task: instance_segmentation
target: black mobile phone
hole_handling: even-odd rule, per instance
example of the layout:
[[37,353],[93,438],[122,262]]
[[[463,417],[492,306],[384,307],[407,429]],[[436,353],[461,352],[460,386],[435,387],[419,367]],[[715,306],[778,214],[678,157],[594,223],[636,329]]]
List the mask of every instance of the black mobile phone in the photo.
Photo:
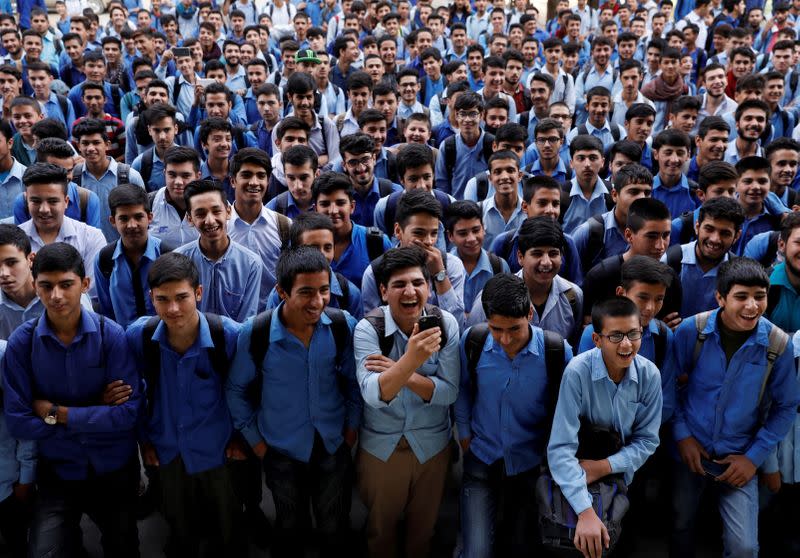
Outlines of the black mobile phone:
[[174,47],[172,50],[175,57],[187,57],[191,56],[191,51],[189,48],[185,47]]
[[720,477],[726,471],[730,464],[724,463],[718,463],[712,460],[701,458],[701,465],[705,473],[710,476],[716,478]]
[[441,319],[437,316],[431,315],[427,315],[419,318],[418,323],[420,332],[425,330],[430,329],[437,327],[441,327]]

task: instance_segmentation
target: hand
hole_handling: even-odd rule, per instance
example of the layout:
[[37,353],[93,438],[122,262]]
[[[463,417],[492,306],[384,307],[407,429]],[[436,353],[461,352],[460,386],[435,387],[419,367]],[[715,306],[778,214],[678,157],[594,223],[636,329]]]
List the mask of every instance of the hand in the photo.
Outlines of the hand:
[[469,437],[459,440],[460,445],[463,453],[467,453],[469,449],[471,441],[471,437]]
[[151,467],[156,467],[161,466],[155,449],[152,444],[146,442],[139,445],[142,457],[143,465]]
[[225,451],[226,459],[229,459],[237,461],[242,461],[247,459],[247,452],[246,448],[239,438],[238,436],[233,436],[228,443]]
[[246,94],[246,89],[242,89],[234,91],[235,94],[241,97],[244,97]]
[[268,449],[267,443],[262,440],[251,448],[257,457],[262,461]]
[[408,338],[407,353],[418,360],[415,369],[420,366],[439,350],[441,339],[441,331],[439,326],[419,332],[419,324],[415,323],[412,331],[412,335]]
[[591,507],[578,514],[574,543],[577,549],[582,553],[585,558],[601,558],[603,553],[603,548],[609,548],[610,538],[607,529],[595,512]]
[[193,106],[200,106],[204,93],[204,86],[198,83],[194,87],[194,99]]
[[376,354],[374,355],[369,355],[365,361],[365,367],[368,371],[373,372],[380,373],[384,372],[390,368],[395,364],[395,361],[387,357],[380,354]]
[[435,245],[427,245],[419,241],[415,241],[415,244],[423,249],[427,255],[426,263],[430,274],[434,275],[445,268],[442,259],[441,253]]
[[701,457],[709,459],[709,455],[703,448],[695,438],[691,436],[677,442],[678,450],[682,461],[688,466],[689,470],[700,475],[705,475],[701,462]]
[[162,67],[166,67],[170,61],[174,59],[174,54],[171,48],[169,49],[164,51],[162,55],[160,60],[160,64]]
[[678,312],[674,312],[665,316],[662,321],[673,331],[679,326],[682,320]]
[[47,416],[49,412],[53,405],[53,403],[47,400],[34,400],[32,403],[32,409],[35,415],[43,419]]
[[128,401],[132,393],[132,389],[130,385],[124,384],[122,380],[117,380],[107,385],[102,395],[102,405],[113,406],[120,405]]
[[14,484],[13,490],[16,500],[22,503],[27,503],[31,500],[34,489],[32,483],[28,483],[26,484]]
[[729,455],[723,459],[714,461],[717,463],[726,463],[729,465],[725,472],[720,476],[716,478],[717,481],[726,482],[732,486],[740,488],[752,479],[756,472],[756,467],[745,455]]
[[353,448],[358,440],[358,430],[350,428],[345,428],[343,434],[345,442],[349,448]]
[[772,473],[761,473],[760,477],[761,481],[768,489],[771,493],[776,493],[780,490],[782,481],[780,472],[778,471]]
[[580,460],[579,464],[586,474],[586,481],[587,485],[591,484],[611,473],[611,469],[610,464],[606,458],[602,460]]

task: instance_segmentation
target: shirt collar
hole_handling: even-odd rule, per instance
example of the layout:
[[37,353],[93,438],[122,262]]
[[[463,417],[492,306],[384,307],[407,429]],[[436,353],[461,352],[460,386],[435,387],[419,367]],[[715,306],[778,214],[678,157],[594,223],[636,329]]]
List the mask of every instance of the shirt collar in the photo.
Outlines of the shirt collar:
[[[597,348],[592,349],[591,378],[593,382],[604,380],[612,381],[607,368],[603,359],[601,349]],[[629,379],[634,382],[638,383],[638,376],[636,360],[634,359],[630,366],[629,366],[622,380]]]
[[[520,350],[518,354],[530,354],[534,356],[539,356],[540,354],[537,345],[535,331],[533,326],[529,324],[530,339],[526,345]],[[506,353],[500,345],[496,343],[491,333],[487,338],[487,342],[484,347],[484,352]]]
[[[149,234],[145,250],[143,256],[152,262],[159,257],[156,251],[156,238]],[[124,255],[122,241],[121,239],[116,242],[116,246],[111,259],[115,260]]]
[[661,185],[660,175],[656,174],[654,178],[653,187],[654,190],[659,188],[670,191],[674,191],[679,188],[683,188],[688,191],[689,189],[688,181],[686,175],[682,174],[680,180],[677,185],[670,188]]
[[[749,343],[752,339],[756,343],[763,346],[768,346],[769,341],[768,340],[769,327],[771,326],[767,320],[759,319],[754,338],[752,334],[745,343]],[[719,308],[712,311],[709,316],[706,326],[702,332],[707,334],[714,333],[718,334],[718,330],[716,322],[720,311]]]
[[[212,349],[214,345],[211,335],[210,329],[206,317],[202,313],[196,310],[199,317],[199,328],[198,335],[194,342],[191,346],[189,350],[196,349]],[[160,321],[157,326],[153,334],[152,339],[157,342],[162,346],[172,349],[168,339],[168,332],[166,326],[163,321]]]
[[[601,178],[598,175],[591,197],[589,201],[591,201],[598,197],[608,193],[607,189]],[[583,196],[581,188],[578,183],[577,177],[573,177],[571,181],[571,187],[569,193],[570,197],[577,196]]]
[[[81,338],[84,334],[89,333],[97,332],[97,327],[92,319],[86,311],[81,306],[80,318],[76,334],[71,343],[72,344]],[[37,322],[36,329],[38,336],[48,336],[61,343],[61,342],[49,324],[45,313],[41,315]]]

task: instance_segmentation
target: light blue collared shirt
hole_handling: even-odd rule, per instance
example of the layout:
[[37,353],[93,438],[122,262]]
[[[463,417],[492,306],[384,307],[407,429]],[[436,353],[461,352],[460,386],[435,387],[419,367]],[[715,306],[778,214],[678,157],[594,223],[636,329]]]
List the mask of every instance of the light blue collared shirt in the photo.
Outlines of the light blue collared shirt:
[[482,131],[474,146],[469,147],[464,143],[460,134],[455,134],[456,158],[457,163],[454,169],[448,169],[445,159],[445,142],[441,145],[435,166],[435,187],[453,196],[457,199],[463,199],[465,187],[469,179],[488,169],[488,161],[485,157],[483,148],[485,132]]
[[[729,259],[730,255],[726,253],[722,261],[705,273],[697,263],[696,249],[697,240],[681,246],[681,264],[680,279],[684,293],[692,293],[692,296],[683,296],[680,314],[681,318],[686,318],[705,311],[715,309],[719,306],[715,297],[718,269],[721,264]],[[667,253],[661,259],[662,263],[667,263]]]
[[[465,269],[464,296],[465,309],[471,309],[476,298],[482,290],[487,281],[494,276],[494,272],[492,268],[488,253],[486,249],[482,249],[476,266],[472,272],[467,273]],[[509,273],[510,269],[506,260],[500,258],[503,273]],[[459,257],[455,246],[448,252],[456,257]]]
[[599,348],[595,348],[574,358],[567,364],[561,384],[547,454],[551,474],[576,514],[588,509],[593,503],[587,488],[585,473],[579,464],[576,456],[581,419],[587,419],[592,425],[612,429],[620,435],[623,445],[622,449],[608,458],[612,474],[623,473],[626,484],[631,482],[635,473],[655,451],[659,443],[658,431],[661,423],[662,405],[661,375],[653,363],[637,354],[621,382],[617,384],[612,381]]
[[[604,227],[603,240],[600,250],[590,261],[588,268],[583,270],[586,273],[595,265],[604,259],[608,257],[624,253],[629,247],[628,243],[625,241],[624,236],[617,223],[614,214],[614,210],[611,210],[601,215]],[[571,234],[579,254],[580,254],[583,261],[584,252],[588,249],[590,226],[588,222],[582,224]]]
[[22,175],[27,168],[14,158],[12,166],[6,178],[0,185],[0,218],[4,218],[13,217],[14,202],[17,196],[24,191],[24,186],[22,182]]
[[179,247],[174,251],[185,255],[194,261],[200,273],[200,281],[203,286],[203,295],[199,310],[209,312],[230,318],[241,323],[258,312],[260,297],[261,274],[263,265],[260,259],[254,252],[231,240],[228,248],[223,256],[215,261],[208,259],[200,249],[199,239]]
[[[354,348],[357,377],[364,403],[360,442],[361,448],[384,462],[389,459],[401,437],[405,437],[420,464],[424,463],[446,448],[451,437],[450,406],[456,401],[460,376],[459,333],[459,323],[451,314],[443,310],[442,318],[447,340],[443,349],[433,354],[416,372],[433,381],[434,389],[430,402],[424,401],[407,387],[403,387],[395,397],[386,403],[381,397],[379,382],[380,374],[366,369],[365,362],[368,356],[381,353],[378,335],[372,325],[365,319],[359,322],[354,333]],[[400,329],[392,317],[388,305],[382,309],[385,317],[385,336],[394,338],[393,347],[388,357],[396,362],[407,351],[408,337]]]
[[506,221],[503,216],[497,208],[494,195],[485,199],[481,204],[483,223],[485,231],[484,247],[491,247],[492,242],[496,236],[504,232],[517,230],[527,216],[522,210],[522,198],[518,197],[517,204],[510,218]]
[[[35,482],[36,472],[36,442],[32,440],[18,440],[13,438],[7,430],[5,416],[0,416],[0,500],[4,500],[12,495],[14,484],[29,484]],[[0,361],[5,353],[6,341],[0,339]],[[0,414],[4,407],[0,401]]]
[[[119,235],[115,227],[110,223],[109,218],[111,215],[108,200],[108,195],[118,184],[118,165],[117,161],[108,156],[109,165],[106,171],[99,179],[90,173],[85,164],[81,176],[81,186],[97,194],[100,202],[100,228],[108,242],[119,239]],[[130,168],[128,172],[129,183],[144,188],[144,184],[140,174],[137,170]]]
[[563,229],[567,234],[571,234],[582,224],[594,215],[599,215],[607,212],[605,196],[609,192],[602,180],[598,177],[596,180],[594,188],[589,199],[585,198],[579,185],[576,177],[572,177],[569,195],[571,199],[570,205],[563,217]]

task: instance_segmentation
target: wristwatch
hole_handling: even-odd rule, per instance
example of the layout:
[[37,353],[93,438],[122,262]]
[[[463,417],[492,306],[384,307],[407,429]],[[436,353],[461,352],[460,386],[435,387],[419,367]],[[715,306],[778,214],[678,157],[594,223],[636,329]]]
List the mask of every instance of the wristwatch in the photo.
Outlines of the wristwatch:
[[44,418],[44,422],[48,425],[52,426],[57,424],[57,418],[58,406],[53,404],[46,416]]
[[442,270],[435,274],[433,277],[436,282],[443,282],[446,278],[446,272],[443,268]]

